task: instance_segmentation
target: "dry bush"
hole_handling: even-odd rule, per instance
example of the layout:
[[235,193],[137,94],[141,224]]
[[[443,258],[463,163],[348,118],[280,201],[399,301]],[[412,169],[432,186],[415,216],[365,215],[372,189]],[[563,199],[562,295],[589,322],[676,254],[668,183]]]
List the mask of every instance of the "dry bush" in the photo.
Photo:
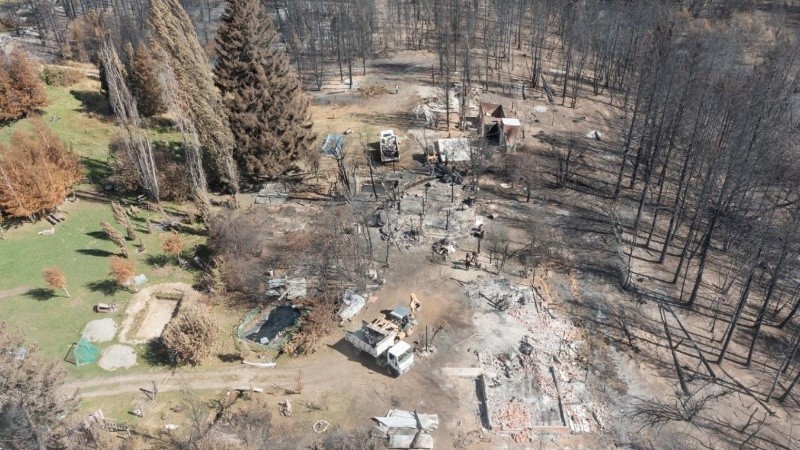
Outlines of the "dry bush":
[[74,184],[83,178],[83,169],[78,158],[61,139],[49,130],[43,121],[37,119],[32,121],[32,129],[27,132],[18,129],[12,136],[10,145],[0,145],[0,179],[4,179],[0,186],[0,209],[7,215],[13,217],[31,217],[52,210],[62,203]]
[[543,178],[542,163],[531,145],[523,145],[518,151],[504,159],[506,165],[504,173],[507,178],[515,187],[514,191],[518,192],[539,187]]
[[45,66],[41,74],[42,78],[47,85],[62,87],[69,87],[79,82],[84,78],[84,74],[79,70],[74,68],[59,66]]
[[44,86],[40,78],[37,63],[30,59],[23,51],[14,50],[9,53],[0,52],[0,122],[12,121],[27,116],[30,112],[47,104],[47,97],[44,91]]
[[80,16],[69,21],[67,27],[67,41],[61,48],[62,56],[66,59],[81,62],[97,62],[93,60],[97,54],[101,46],[101,38],[107,28],[102,12],[96,11],[88,11],[85,16]]
[[130,193],[136,192],[139,188],[138,176],[135,168],[127,159],[127,142],[125,137],[120,132],[111,137],[109,145],[109,152],[112,158],[111,164],[112,174],[107,181],[114,187],[117,192]]
[[109,263],[110,269],[109,274],[119,286],[127,286],[135,275],[135,264],[133,261],[117,256],[111,256],[109,259]]
[[129,257],[129,253],[127,249],[127,245],[124,237],[119,232],[106,222],[100,222],[101,227],[106,235],[120,250],[123,257],[127,258]]
[[162,241],[162,248],[163,252],[176,258],[180,256],[183,251],[184,247],[184,242],[180,235],[176,233],[171,233]]
[[348,432],[339,427],[337,427],[326,433],[321,443],[317,445],[316,450],[375,450],[385,448],[381,442],[371,437],[369,430],[352,431]]
[[24,449],[55,448],[48,445],[52,436],[62,428],[64,418],[70,415],[77,408],[77,399],[73,392],[63,389],[67,374],[62,365],[57,359],[42,356],[35,345],[27,341],[15,331],[11,330],[5,322],[0,321],[0,382],[0,438],[3,448]]
[[239,402],[235,408],[230,408],[226,413],[217,423],[215,428],[227,434],[235,436],[242,440],[238,448],[244,450],[259,450],[263,449],[270,436],[271,413],[269,409],[273,406],[261,397],[254,397],[244,403]]
[[208,307],[198,302],[185,300],[181,305],[177,315],[169,322],[162,335],[162,342],[170,354],[171,364],[180,365],[186,364],[197,365],[214,351],[220,332],[220,326]]
[[365,85],[357,89],[360,95],[367,98],[370,98],[386,94],[388,93],[388,88],[383,85]]
[[267,252],[268,237],[264,230],[269,228],[269,219],[252,214],[225,211],[211,218],[208,225],[209,234],[208,245],[218,263],[220,274],[219,278],[228,290],[245,294],[249,300],[259,302],[263,300],[264,284],[264,273],[276,263],[276,257],[281,256],[277,253]]
[[[170,144],[162,142],[153,142],[153,153],[157,174],[160,199],[178,202],[186,201],[191,195],[190,176],[185,159],[179,148],[179,144]],[[132,193],[139,192],[140,188],[138,176],[135,167],[129,161],[127,157],[126,140],[120,133],[111,138],[109,149],[112,159],[111,163],[112,173],[108,180],[115,190],[125,193]]]
[[64,291],[67,297],[71,297],[67,289],[66,284],[67,283],[65,274],[61,269],[54,267],[43,269],[43,276],[46,283],[50,289],[60,289]]
[[362,222],[352,212],[348,206],[335,206],[325,209],[311,220],[305,230],[287,233],[284,240],[272,239],[268,230],[275,227],[272,217],[245,212],[223,212],[210,220],[208,245],[215,258],[222,258],[225,263],[222,268],[222,278],[228,290],[246,294],[249,300],[263,302],[265,273],[270,267],[297,277],[317,278],[324,298],[336,298],[342,285],[363,286],[365,269],[368,263],[368,244],[365,236],[353,233],[353,224]]
[[310,307],[305,315],[301,318],[300,326],[291,336],[288,342],[283,346],[282,351],[292,356],[306,355],[314,353],[320,346],[323,342],[323,339],[333,330],[337,323],[337,319],[332,302],[327,301],[320,299],[307,299],[305,303]]
[[711,383],[706,383],[698,387],[693,387],[689,395],[684,395],[680,390],[676,391],[673,399],[655,399],[636,398],[630,418],[643,426],[660,427],[670,422],[677,422],[682,421],[691,422],[718,400],[732,392],[730,389],[720,387]]

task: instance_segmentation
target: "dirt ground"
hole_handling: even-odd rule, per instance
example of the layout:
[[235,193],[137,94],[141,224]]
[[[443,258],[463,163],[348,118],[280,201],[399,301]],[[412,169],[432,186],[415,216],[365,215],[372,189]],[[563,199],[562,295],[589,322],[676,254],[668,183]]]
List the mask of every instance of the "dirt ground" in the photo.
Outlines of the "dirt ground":
[[120,342],[134,344],[147,343],[150,339],[159,337],[173,315],[179,301],[175,300],[157,298],[155,294],[163,292],[170,292],[183,293],[186,297],[199,295],[192,287],[184,283],[164,283],[144,288],[135,294],[126,310],[119,337]]
[[107,342],[113,339],[116,333],[117,328],[116,324],[112,318],[106,318],[102,319],[94,320],[87,324],[82,333],[89,341],[97,343]]
[[99,367],[108,371],[114,371],[121,368],[128,368],[136,365],[136,352],[134,348],[126,345],[121,345],[117,344],[109,347],[103,350],[98,363]]
[[147,341],[153,338],[159,337],[168,323],[171,319],[178,305],[178,300],[150,299],[145,317],[141,326],[136,333],[136,339],[142,341]]

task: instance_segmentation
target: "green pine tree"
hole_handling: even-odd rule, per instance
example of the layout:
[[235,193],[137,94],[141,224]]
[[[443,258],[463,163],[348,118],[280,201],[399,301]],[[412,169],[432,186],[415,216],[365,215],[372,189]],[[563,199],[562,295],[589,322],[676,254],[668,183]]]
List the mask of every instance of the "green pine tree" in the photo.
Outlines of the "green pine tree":
[[250,177],[273,177],[279,175],[297,161],[308,156],[315,138],[308,108],[308,100],[296,75],[291,71],[288,57],[278,45],[278,34],[261,0],[229,0],[218,31],[217,44],[217,63],[215,69],[215,81],[221,92],[236,143],[234,156],[242,173]]

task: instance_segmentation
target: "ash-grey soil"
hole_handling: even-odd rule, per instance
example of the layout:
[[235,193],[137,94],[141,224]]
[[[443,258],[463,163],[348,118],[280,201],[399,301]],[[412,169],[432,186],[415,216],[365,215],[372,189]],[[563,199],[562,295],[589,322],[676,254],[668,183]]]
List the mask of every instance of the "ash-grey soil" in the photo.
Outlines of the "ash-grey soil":
[[86,325],[83,331],[83,335],[86,336],[89,341],[97,343],[107,342],[112,340],[116,334],[117,326],[112,318],[102,318],[104,319],[93,320]]
[[114,345],[102,351],[101,357],[98,364],[102,369],[109,371],[114,371],[120,368],[128,368],[136,365],[136,353],[133,347],[117,344],[119,345]]

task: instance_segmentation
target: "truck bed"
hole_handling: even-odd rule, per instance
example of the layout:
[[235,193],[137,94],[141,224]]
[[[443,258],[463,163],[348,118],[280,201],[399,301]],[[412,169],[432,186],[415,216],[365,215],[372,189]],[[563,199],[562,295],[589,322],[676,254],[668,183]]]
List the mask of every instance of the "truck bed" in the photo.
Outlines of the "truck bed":
[[396,332],[387,332],[376,327],[371,324],[364,323],[360,329],[356,331],[346,333],[346,340],[359,350],[363,351],[376,358],[386,352],[394,343]]

